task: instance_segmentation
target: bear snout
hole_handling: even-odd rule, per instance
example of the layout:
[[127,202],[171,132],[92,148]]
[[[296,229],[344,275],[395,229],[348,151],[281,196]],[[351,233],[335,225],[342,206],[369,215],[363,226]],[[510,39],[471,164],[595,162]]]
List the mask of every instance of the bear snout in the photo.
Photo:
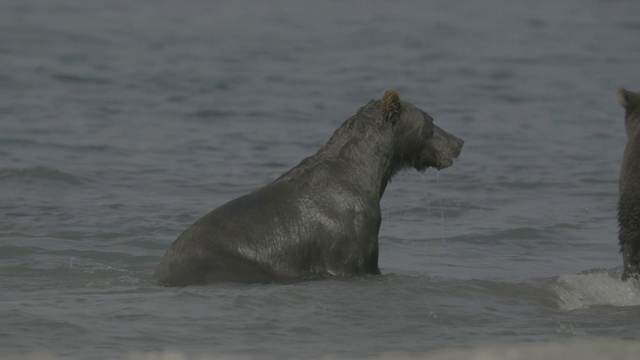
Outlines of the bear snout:
[[460,154],[464,141],[458,138],[451,136],[451,139],[440,138],[431,140],[421,153],[421,156],[416,159],[414,163],[414,168],[420,172],[424,171],[429,167],[433,167],[440,171],[453,165],[453,159],[457,158]]
[[437,149],[438,153],[446,154],[453,158],[457,158],[461,152],[462,148],[464,144],[464,140],[453,135],[447,132],[436,126],[434,126],[434,130],[433,141],[435,142]]
[[460,138],[456,137],[452,135],[452,136],[455,140],[456,143],[453,157],[456,158],[460,155],[462,148],[464,144],[464,140]]
[[443,130],[436,126],[434,126],[434,134],[431,142],[435,156],[435,162],[432,166],[439,170],[449,167],[453,164],[453,159],[457,158],[460,154],[464,144],[463,140]]

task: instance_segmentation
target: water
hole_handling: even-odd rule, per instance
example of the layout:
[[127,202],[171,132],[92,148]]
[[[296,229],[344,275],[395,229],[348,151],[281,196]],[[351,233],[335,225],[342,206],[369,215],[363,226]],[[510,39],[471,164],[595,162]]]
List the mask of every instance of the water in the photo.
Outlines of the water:
[[[640,3],[636,1],[461,2],[441,1],[268,2],[150,1],[37,1],[5,0],[0,3],[0,309],[0,353],[3,357],[84,359],[141,358],[359,359],[419,356],[440,359],[460,357],[533,358],[550,353],[569,358],[636,358],[640,344],[640,285],[619,281],[621,260],[616,237],[617,178],[624,143],[623,114],[613,95],[618,85],[640,90]],[[337,126],[386,87],[398,88],[402,97],[429,112],[438,125],[466,141],[460,159],[438,176],[437,171],[399,173],[385,193],[380,243],[381,276],[280,285],[217,285],[168,289],[153,285],[151,272],[170,243],[193,221],[219,204],[264,185],[323,145]]]

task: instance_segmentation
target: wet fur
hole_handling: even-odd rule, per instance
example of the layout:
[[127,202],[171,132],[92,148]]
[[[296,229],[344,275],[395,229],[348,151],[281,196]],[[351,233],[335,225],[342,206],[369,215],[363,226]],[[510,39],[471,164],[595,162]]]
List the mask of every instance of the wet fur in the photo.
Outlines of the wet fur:
[[182,233],[169,248],[156,269],[155,277],[161,285],[178,286],[216,282],[284,282],[335,276],[345,276],[380,273],[378,266],[378,233],[381,221],[380,200],[391,177],[399,170],[412,167],[422,171],[428,167],[444,168],[450,165],[462,148],[462,141],[434,126],[432,117],[409,103],[401,101],[395,90],[387,90],[381,99],[369,102],[337,129],[323,148],[263,188],[222,205],[199,219]]
[[638,278],[640,274],[640,94],[621,88],[616,93],[618,101],[625,110],[625,129],[627,137],[627,141],[624,152],[619,181],[618,221],[619,229],[619,239],[620,251],[623,256],[623,279]]

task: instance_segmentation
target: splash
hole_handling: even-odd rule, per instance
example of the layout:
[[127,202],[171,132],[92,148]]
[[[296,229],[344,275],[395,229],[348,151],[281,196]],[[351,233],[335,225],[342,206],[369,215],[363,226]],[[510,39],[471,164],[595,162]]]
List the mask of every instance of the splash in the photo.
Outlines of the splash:
[[559,298],[559,305],[562,310],[574,310],[587,308],[597,305],[630,306],[640,306],[640,286],[637,281],[623,281],[604,272],[596,273],[564,275],[559,277],[556,283],[552,286]]

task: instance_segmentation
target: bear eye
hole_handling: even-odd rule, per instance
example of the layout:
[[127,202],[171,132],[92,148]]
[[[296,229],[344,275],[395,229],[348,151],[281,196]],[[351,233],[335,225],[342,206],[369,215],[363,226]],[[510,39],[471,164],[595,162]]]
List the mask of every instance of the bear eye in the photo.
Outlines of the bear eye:
[[433,124],[433,119],[430,115],[429,117],[429,114],[425,113],[424,116],[425,114],[425,119],[429,124]]
[[425,139],[427,139],[431,138],[434,132],[433,127],[433,118],[424,112],[422,112],[424,122],[422,128],[422,137],[423,135]]
[[427,122],[425,122],[422,127],[421,131],[422,135],[425,139],[428,139],[432,137],[434,132],[433,126],[431,123]]
[[424,121],[429,124],[432,124],[433,122],[433,118],[423,111],[422,113],[423,115]]
[[432,137],[434,132],[433,130],[433,126],[430,125],[432,124],[425,124],[424,128],[423,126],[423,132],[426,139],[427,137],[427,139]]

